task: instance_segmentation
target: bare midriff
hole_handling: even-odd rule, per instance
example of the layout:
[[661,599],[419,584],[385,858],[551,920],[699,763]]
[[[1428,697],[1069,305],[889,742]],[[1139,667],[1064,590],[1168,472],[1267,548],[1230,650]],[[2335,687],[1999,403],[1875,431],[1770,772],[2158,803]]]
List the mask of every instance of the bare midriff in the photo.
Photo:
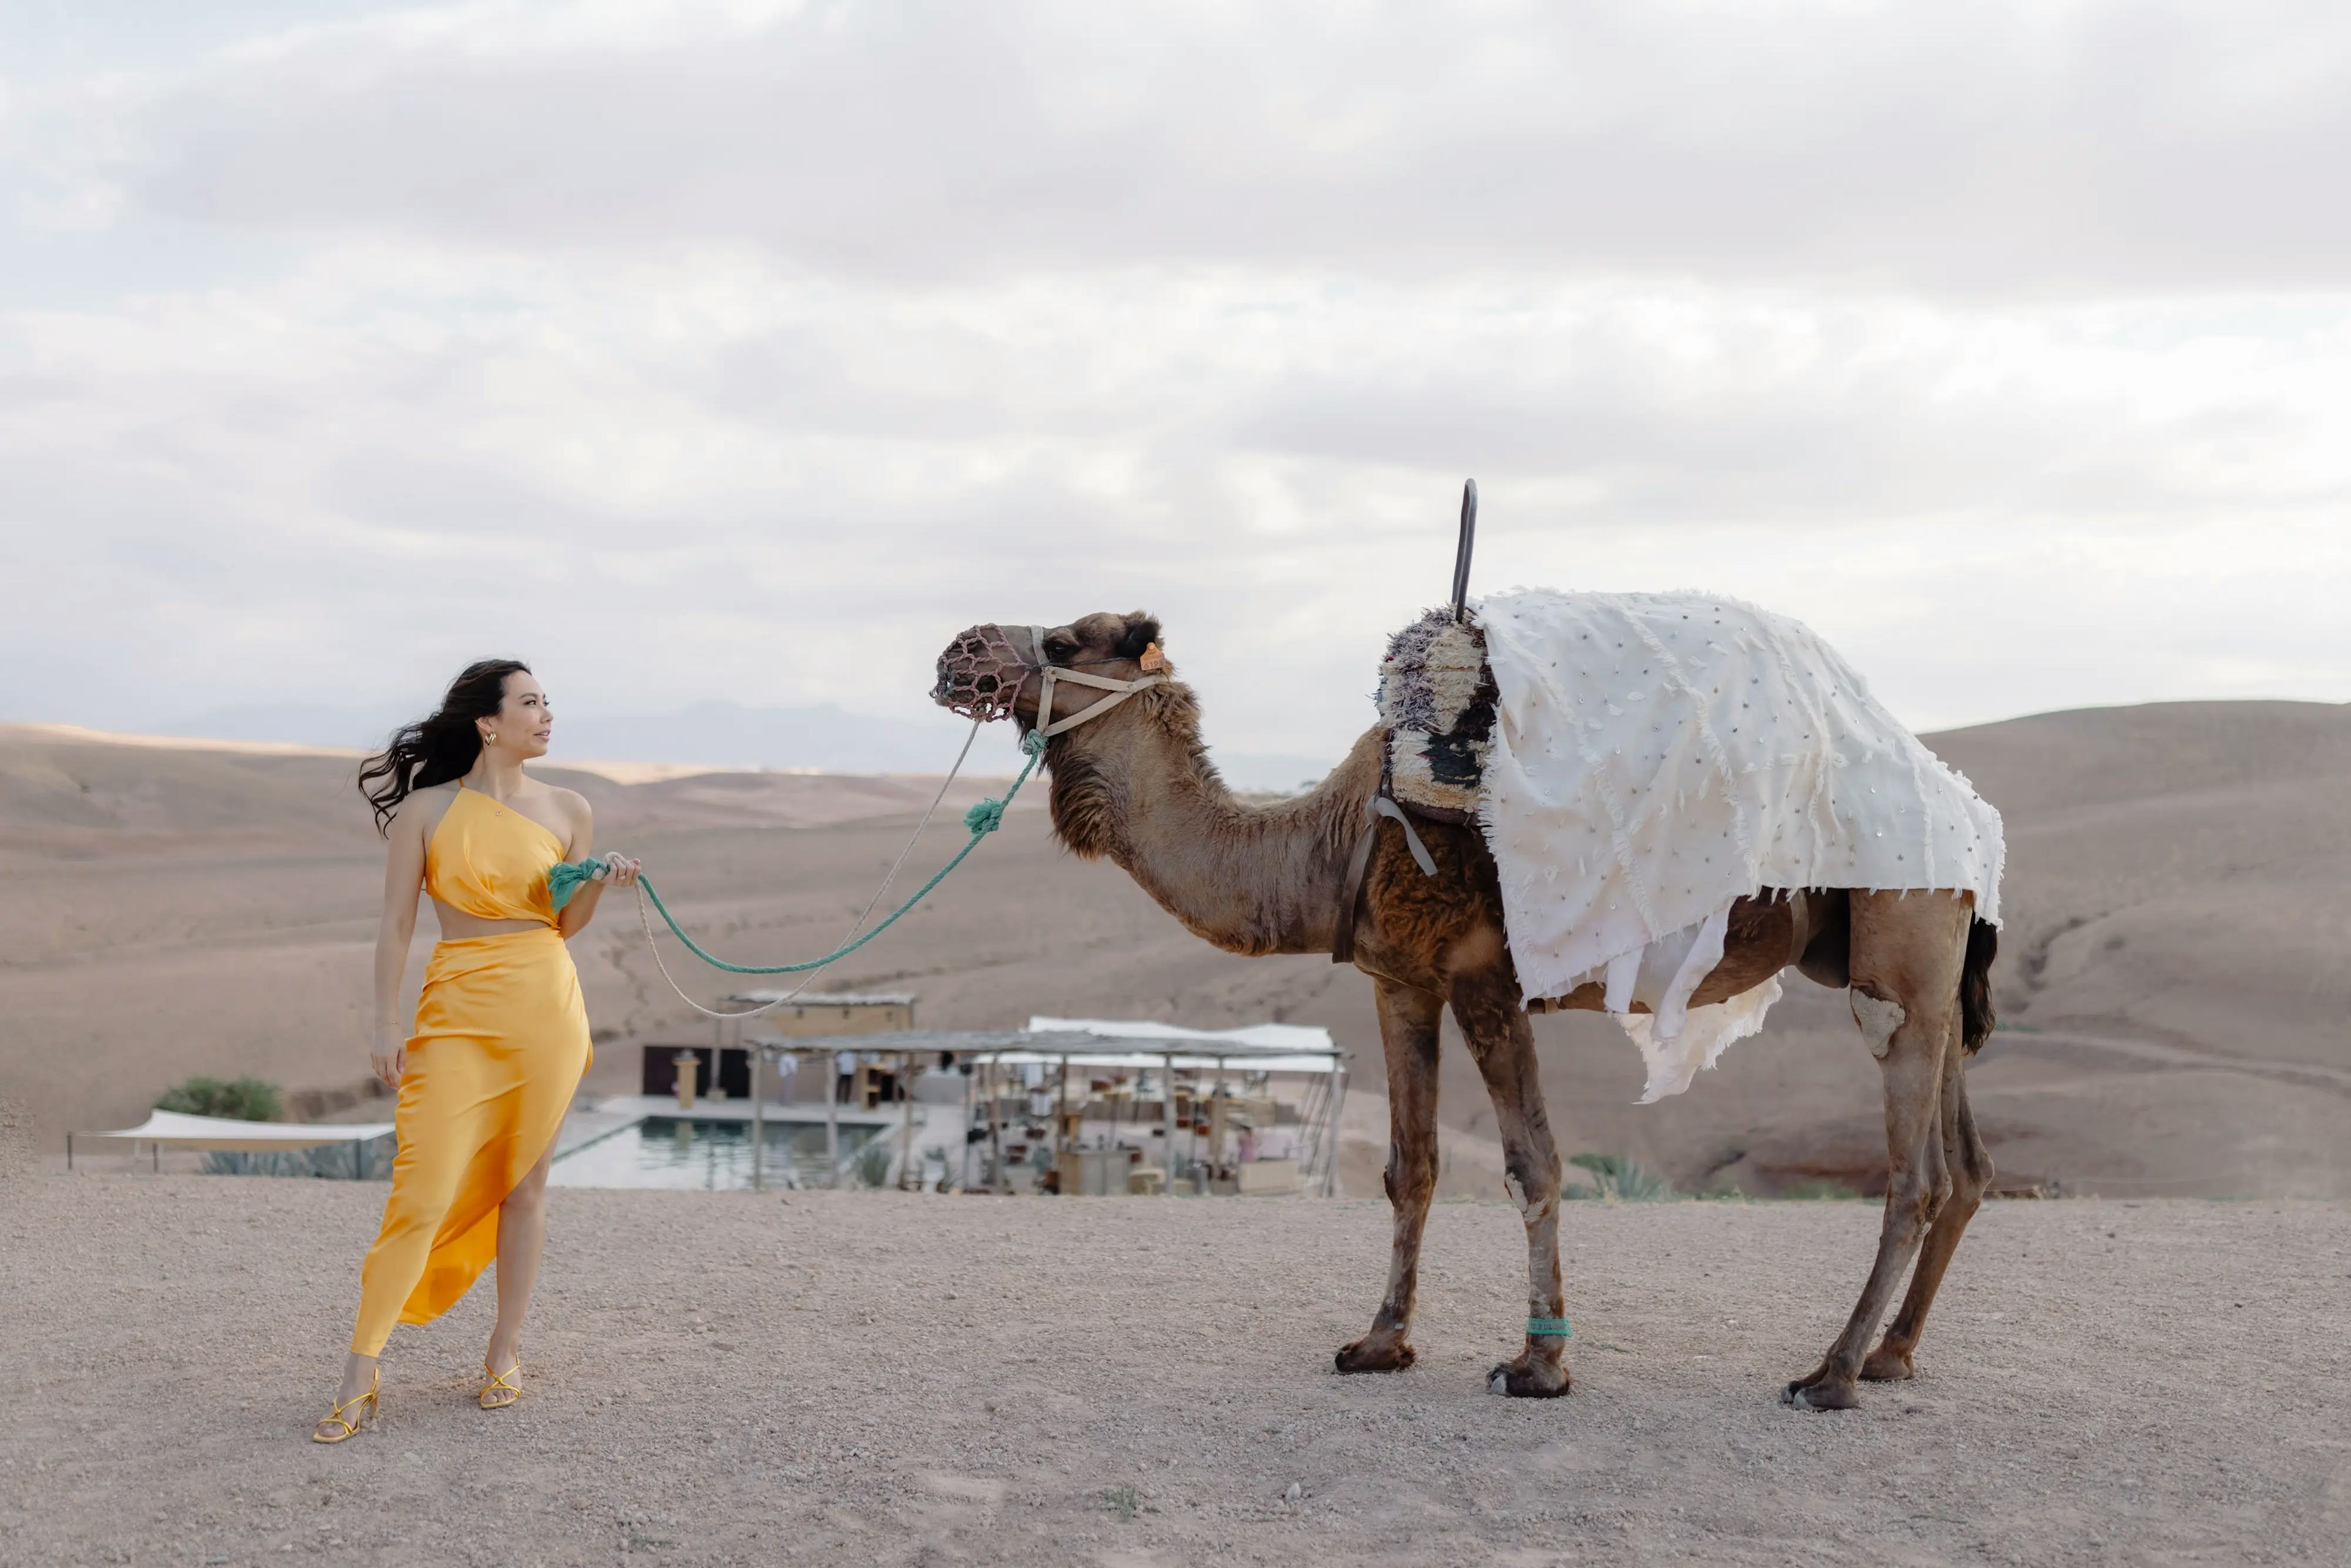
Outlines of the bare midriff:
[[545,921],[519,919],[488,919],[463,913],[435,898],[432,901],[438,922],[441,938],[444,940],[464,940],[552,928]]

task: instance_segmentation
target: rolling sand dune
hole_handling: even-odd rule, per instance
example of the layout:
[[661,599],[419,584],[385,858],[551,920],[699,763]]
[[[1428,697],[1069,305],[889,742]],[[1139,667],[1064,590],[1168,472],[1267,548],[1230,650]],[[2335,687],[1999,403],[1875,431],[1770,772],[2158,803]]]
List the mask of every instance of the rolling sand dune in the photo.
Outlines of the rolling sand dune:
[[[2010,922],[1997,971],[2004,1026],[1973,1070],[1974,1098],[2006,1186],[2123,1195],[2351,1197],[2351,708],[2241,702],[2053,714],[1929,737],[2007,816]],[[255,1071],[298,1089],[357,1082],[380,856],[342,756],[147,745],[0,726],[0,1068],[28,1138],[52,1155],[65,1128],[120,1125],[185,1073]],[[1246,960],[1208,949],[1148,902],[1122,873],[1062,856],[1038,811],[1020,811],[921,912],[826,977],[829,989],[889,985],[918,991],[925,1026],[1004,1027],[1034,1012],[1162,1018],[1210,1026],[1273,1019],[1327,1026],[1354,1054],[1344,1176],[1350,1192],[1376,1194],[1384,1148],[1383,1071],[1366,980],[1315,957]],[[1639,1061],[1613,1024],[1591,1015],[1537,1019],[1552,1118],[1564,1149],[1629,1153],[1687,1186],[1729,1181],[1762,1193],[1816,1179],[1867,1188],[1883,1161],[1876,1075],[1838,996],[1795,979],[1769,1029],[1676,1100],[1638,1108]],[[681,914],[718,951],[747,960],[797,959],[831,947],[872,889],[937,780],[721,772],[632,782],[553,769],[596,801],[602,843],[642,853]],[[576,947],[601,1046],[590,1084],[619,1089],[634,1080],[636,1041],[707,1038],[653,970],[628,904],[614,900]],[[1491,1113],[1467,1055],[1447,1051],[1443,1092],[1448,1194],[1490,1196],[1499,1187]],[[908,887],[962,840],[946,811],[910,866]],[[959,783],[955,807],[1000,787]]]

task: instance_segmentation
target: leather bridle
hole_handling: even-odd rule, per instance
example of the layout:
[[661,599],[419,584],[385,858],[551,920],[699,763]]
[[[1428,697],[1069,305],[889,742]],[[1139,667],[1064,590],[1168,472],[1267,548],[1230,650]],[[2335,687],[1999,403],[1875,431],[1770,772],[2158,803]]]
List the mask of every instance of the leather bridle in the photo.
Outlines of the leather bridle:
[[[1042,674],[1039,708],[1039,733],[1050,738],[1105,713],[1141,691],[1165,683],[1166,675],[1155,673],[1127,681],[1089,674],[1052,663],[1044,656],[1045,628],[1029,626],[1035,660],[1028,665],[1030,672]],[[1056,722],[1050,722],[1055,683],[1060,682],[1113,692],[1114,695]]]

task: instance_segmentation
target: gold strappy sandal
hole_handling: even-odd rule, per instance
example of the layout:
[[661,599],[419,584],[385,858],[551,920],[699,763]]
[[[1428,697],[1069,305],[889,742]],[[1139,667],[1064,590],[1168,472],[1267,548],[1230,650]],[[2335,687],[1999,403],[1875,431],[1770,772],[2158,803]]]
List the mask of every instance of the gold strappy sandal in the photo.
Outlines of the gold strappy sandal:
[[[504,1373],[493,1372],[486,1365],[485,1372],[488,1379],[480,1391],[478,1402],[482,1409],[492,1410],[507,1408],[518,1402],[522,1393],[517,1381],[523,1368],[518,1354],[514,1364]],[[493,1395],[504,1395],[494,1399]]]
[[[311,1440],[319,1443],[339,1443],[355,1436],[377,1413],[381,1375],[379,1366],[372,1375],[370,1388],[362,1394],[335,1404],[329,1416],[315,1424]],[[340,1430],[330,1435],[319,1429],[330,1426]],[[346,1411],[357,1411],[356,1417],[347,1416]]]

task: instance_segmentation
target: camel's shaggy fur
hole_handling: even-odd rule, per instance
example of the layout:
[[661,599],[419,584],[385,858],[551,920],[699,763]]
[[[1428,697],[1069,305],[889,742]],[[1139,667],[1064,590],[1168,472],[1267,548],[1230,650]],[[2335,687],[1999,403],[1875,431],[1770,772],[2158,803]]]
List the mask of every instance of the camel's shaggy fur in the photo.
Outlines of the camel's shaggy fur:
[[[1991,937],[1962,895],[1766,889],[1737,904],[1722,960],[1692,998],[1693,1007],[1735,996],[1791,965],[1824,986],[1849,987],[1880,1065],[1887,1130],[1890,1184],[1875,1264],[1858,1303],[1818,1368],[1782,1390],[1787,1402],[1820,1409],[1855,1405],[1856,1380],[1905,1377],[1945,1266],[1991,1180],[1991,1166],[1968,1107],[1961,1063],[1990,1030]],[[1374,979],[1386,1060],[1392,1132],[1386,1186],[1395,1213],[1392,1268],[1369,1333],[1338,1351],[1341,1372],[1394,1371],[1413,1362],[1409,1333],[1420,1241],[1438,1169],[1435,1112],[1439,1013],[1449,1004],[1494,1102],[1511,1195],[1526,1223],[1530,1318],[1565,1316],[1556,1229],[1562,1166],[1547,1122],[1530,1026],[1504,937],[1496,866],[1476,828],[1430,821],[1420,828],[1437,873],[1418,870],[1395,823],[1381,821],[1363,891],[1353,961]],[[1048,742],[1055,831],[1075,854],[1113,860],[1194,933],[1227,950],[1251,955],[1331,952],[1348,864],[1381,773],[1382,731],[1369,731],[1321,786],[1296,799],[1259,807],[1235,800],[1206,756],[1194,694],[1173,679]],[[1129,680],[1161,628],[1141,612],[1091,615],[1045,632],[1042,657]],[[1530,1333],[1520,1354],[1492,1370],[1489,1385],[1511,1396],[1556,1396],[1570,1387],[1563,1337]],[[1048,723],[1105,701],[1100,690],[1061,688]],[[1867,1343],[1905,1270],[1910,1289],[1877,1349]],[[1589,986],[1544,1007],[1597,1009],[1600,987]],[[1024,727],[1040,724],[1033,681],[1016,708]],[[1029,658],[1027,631],[1002,631]]]

